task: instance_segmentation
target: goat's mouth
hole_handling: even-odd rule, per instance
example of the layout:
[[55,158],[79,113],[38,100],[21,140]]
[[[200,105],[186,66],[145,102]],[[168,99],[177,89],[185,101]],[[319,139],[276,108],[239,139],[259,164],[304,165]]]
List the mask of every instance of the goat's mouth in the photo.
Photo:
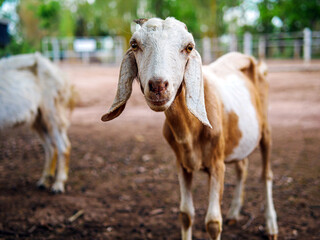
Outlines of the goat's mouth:
[[153,105],[158,106],[162,106],[166,104],[169,100],[170,99],[161,99],[157,100],[147,99],[148,102]]

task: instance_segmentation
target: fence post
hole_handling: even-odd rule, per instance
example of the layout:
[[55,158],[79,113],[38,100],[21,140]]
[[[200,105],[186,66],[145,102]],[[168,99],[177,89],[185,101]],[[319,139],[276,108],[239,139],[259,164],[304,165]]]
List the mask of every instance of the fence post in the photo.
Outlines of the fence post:
[[300,44],[299,40],[294,40],[294,59],[299,59],[300,57]]
[[116,64],[120,64],[124,54],[123,48],[124,50],[124,42],[125,42],[123,38],[121,37],[115,37],[117,38],[113,38],[114,46],[115,62]]
[[311,48],[312,36],[312,32],[309,28],[305,28],[303,32],[304,34],[304,62],[306,63],[310,62],[311,58]]
[[206,64],[211,62],[211,47],[210,38],[206,37],[205,36],[202,40],[202,50],[203,62],[206,63]]
[[53,61],[57,63],[59,62],[60,58],[60,52],[59,43],[57,38],[52,38],[51,41],[53,53]]
[[47,57],[47,58],[51,57],[49,56],[48,45],[48,38],[43,38],[42,41],[42,51],[43,55]]
[[244,35],[244,53],[248,55],[252,55],[252,34],[248,32],[247,31]]
[[259,54],[259,59],[265,59],[266,57],[266,40],[265,36],[261,36],[259,39],[259,45],[258,52],[259,50],[258,56]]
[[231,34],[230,37],[230,41],[229,50],[230,52],[237,51],[237,38],[235,34]]

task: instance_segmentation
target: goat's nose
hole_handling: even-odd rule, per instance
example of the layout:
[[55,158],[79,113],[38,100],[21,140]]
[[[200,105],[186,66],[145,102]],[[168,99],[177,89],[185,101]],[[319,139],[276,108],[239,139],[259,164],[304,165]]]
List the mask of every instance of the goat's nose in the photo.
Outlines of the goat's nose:
[[169,84],[168,81],[166,81],[161,78],[153,78],[148,81],[149,90],[152,92],[157,94],[161,94],[165,92]]

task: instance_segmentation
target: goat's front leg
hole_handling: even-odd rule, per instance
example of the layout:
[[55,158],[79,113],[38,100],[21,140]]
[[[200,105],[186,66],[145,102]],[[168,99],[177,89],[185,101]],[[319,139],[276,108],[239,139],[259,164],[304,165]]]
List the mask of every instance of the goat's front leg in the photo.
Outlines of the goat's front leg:
[[179,163],[178,165],[178,173],[180,188],[181,199],[180,202],[180,212],[179,217],[182,225],[181,229],[182,237],[183,240],[191,240],[192,238],[192,225],[195,213],[194,214],[194,209],[191,190],[192,180],[193,174],[188,172]]
[[235,163],[236,169],[237,181],[235,190],[230,209],[229,210],[227,216],[227,221],[228,225],[231,225],[235,223],[239,219],[240,213],[241,208],[243,203],[243,199],[245,183],[247,175],[248,163],[248,158],[244,159]]
[[225,168],[224,161],[221,159],[215,161],[213,168],[209,170],[209,204],[205,221],[207,231],[209,234],[211,239],[215,240],[219,240],[221,238],[222,226],[221,203],[223,193],[224,175]]
[[66,181],[68,176],[69,166],[69,159],[71,146],[65,130],[61,132],[59,131],[54,134],[54,136],[58,152],[58,159],[57,170],[56,179],[52,187],[52,191],[55,193],[59,193],[64,192],[64,184]]

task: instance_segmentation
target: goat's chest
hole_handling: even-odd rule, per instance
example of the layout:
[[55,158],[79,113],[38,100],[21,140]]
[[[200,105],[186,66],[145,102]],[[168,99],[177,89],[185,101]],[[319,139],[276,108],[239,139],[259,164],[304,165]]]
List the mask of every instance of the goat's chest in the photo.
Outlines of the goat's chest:
[[256,104],[257,102],[256,95],[249,89],[253,89],[252,83],[241,78],[237,75],[230,75],[220,81],[216,81],[215,83],[221,99],[221,103],[223,107],[223,132],[225,140],[225,161],[241,160],[247,157],[256,147],[260,138],[260,127],[259,117]]

